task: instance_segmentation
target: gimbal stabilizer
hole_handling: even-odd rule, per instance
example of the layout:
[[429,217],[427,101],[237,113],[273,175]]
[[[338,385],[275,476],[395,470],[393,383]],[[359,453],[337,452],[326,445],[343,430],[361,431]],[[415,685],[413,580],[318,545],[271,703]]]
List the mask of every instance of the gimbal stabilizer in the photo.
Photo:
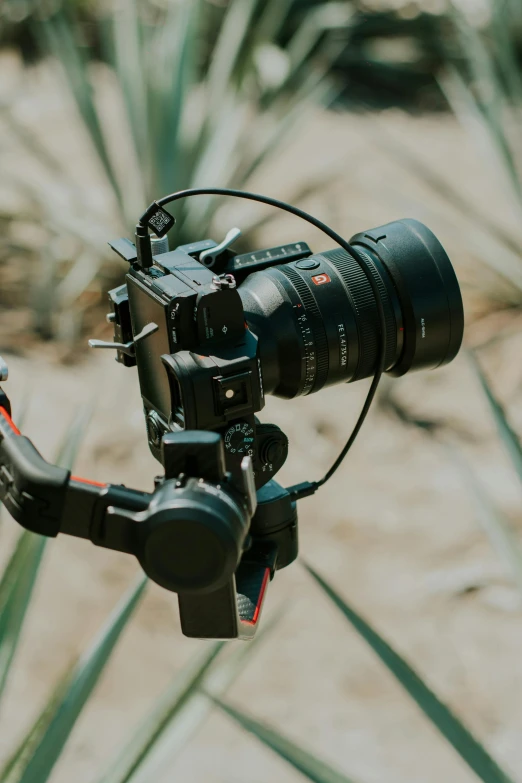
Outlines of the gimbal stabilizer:
[[0,389],[0,499],[17,522],[32,532],[51,537],[63,533],[87,539],[98,546],[134,554],[149,577],[165,588],[178,592],[181,624],[184,635],[200,638],[251,638],[255,632],[268,582],[275,569],[291,562],[297,556],[297,518],[295,504],[285,490],[272,481],[256,495],[250,457],[244,457],[240,481],[236,481],[226,474],[223,441],[217,433],[194,431],[171,433],[164,436],[162,446],[165,476],[157,480],[154,493],[146,493],[119,485],[104,484],[80,478],[44,460],[29,439],[21,435],[10,417],[11,407],[5,392]]
[[[202,189],[175,193],[151,204],[136,226],[135,244],[124,238],[110,244],[130,265],[125,284],[109,292],[114,342],[90,341],[91,347],[116,350],[117,361],[127,367],[137,366],[150,450],[165,470],[151,493],[84,480],[46,462],[12,422],[9,399],[0,389],[0,500],[25,529],[50,537],[62,532],[90,540],[95,545],[134,554],[150,579],[178,595],[183,634],[201,638],[251,638],[255,632],[269,579],[298,556],[296,501],[313,493],[333,475],[356,438],[370,406],[383,370],[398,376],[413,368],[435,368],[452,360],[460,348],[463,331],[462,297],[451,264],[439,241],[426,227],[414,220],[397,221],[356,235],[350,244],[321,222],[299,209],[270,198],[237,191]],[[259,422],[256,413],[264,408],[266,393],[288,398],[315,392],[328,385],[374,376],[357,424],[341,453],[323,479],[284,489],[274,479],[288,455],[288,439],[278,426]],[[313,224],[337,243],[337,248],[314,256],[304,241],[240,255],[230,247],[240,232],[232,230],[222,244],[206,239],[169,250],[165,235],[175,222],[163,206],[178,199],[202,194],[237,196],[276,206]]]

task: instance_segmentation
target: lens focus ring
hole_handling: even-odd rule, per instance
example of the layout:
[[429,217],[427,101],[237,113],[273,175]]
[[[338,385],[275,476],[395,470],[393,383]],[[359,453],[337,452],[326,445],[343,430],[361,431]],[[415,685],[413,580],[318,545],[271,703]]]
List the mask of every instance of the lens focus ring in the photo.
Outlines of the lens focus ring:
[[317,391],[323,387],[327,379],[329,368],[329,354],[327,337],[322,317],[314,297],[307,284],[297,271],[290,266],[280,266],[278,270],[287,277],[297,292],[302,302],[305,312],[308,317],[313,337],[316,356],[316,368],[315,379],[309,393]]
[[[356,315],[360,342],[358,366],[353,381],[371,375],[374,370],[379,348],[380,331],[378,315],[373,292],[366,275],[356,260],[344,250],[336,249],[320,254],[325,258],[338,270],[350,294]],[[360,255],[365,259],[378,288],[385,315],[386,327],[386,354],[385,367],[389,366],[395,356],[397,344],[397,328],[390,300],[384,282],[368,255],[359,250]]]

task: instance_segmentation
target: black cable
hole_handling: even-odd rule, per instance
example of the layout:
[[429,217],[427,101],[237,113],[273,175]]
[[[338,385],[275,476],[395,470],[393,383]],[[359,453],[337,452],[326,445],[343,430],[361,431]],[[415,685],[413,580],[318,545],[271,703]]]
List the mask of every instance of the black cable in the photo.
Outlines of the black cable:
[[370,285],[376,302],[381,339],[379,345],[376,368],[371,385],[360,413],[349,439],[337,458],[322,479],[314,482],[305,482],[287,489],[295,500],[311,495],[329,480],[341,464],[356,438],[364,422],[374,398],[379,383],[385,368],[386,344],[386,320],[378,286],[370,269],[360,254],[336,232],[324,223],[303,210],[277,199],[241,190],[222,188],[194,188],[182,190],[166,196],[153,203],[138,221],[143,225],[147,225],[146,218],[155,205],[162,207],[177,200],[199,195],[217,195],[240,198],[263,203],[294,215],[314,226],[334,241],[354,258],[363,271]]

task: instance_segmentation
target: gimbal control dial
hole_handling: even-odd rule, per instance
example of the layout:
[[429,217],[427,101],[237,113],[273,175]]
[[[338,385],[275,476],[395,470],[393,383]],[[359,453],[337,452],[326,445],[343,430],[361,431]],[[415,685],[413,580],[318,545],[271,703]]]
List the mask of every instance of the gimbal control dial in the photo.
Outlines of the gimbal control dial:
[[224,436],[224,442],[226,450],[231,454],[238,454],[242,456],[254,456],[255,435],[253,426],[245,421],[234,423],[227,431]]

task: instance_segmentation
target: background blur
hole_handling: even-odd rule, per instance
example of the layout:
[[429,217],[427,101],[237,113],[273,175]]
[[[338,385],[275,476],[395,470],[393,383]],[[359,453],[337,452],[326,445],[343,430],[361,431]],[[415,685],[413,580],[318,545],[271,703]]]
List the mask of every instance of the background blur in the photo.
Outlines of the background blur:
[[[111,338],[105,319],[107,289],[121,280],[125,268],[107,251],[106,240],[128,233],[149,200],[185,186],[243,186],[296,203],[324,220],[344,236],[406,216],[424,221],[443,242],[462,282],[467,322],[465,350],[444,370],[387,381],[344,467],[319,494],[301,503],[301,555],[418,672],[419,682],[345,607],[344,614],[301,564],[279,573],[269,593],[263,619],[266,631],[256,644],[213,645],[181,637],[175,597],[150,584],[142,595],[138,567],[130,558],[63,537],[47,544],[21,531],[3,511],[0,528],[0,782],[113,783],[180,780],[230,783],[304,780],[368,783],[503,781],[522,779],[522,604],[522,450],[516,433],[522,429],[522,144],[522,10],[517,0],[340,0],[123,0],[119,2],[0,0],[0,351],[11,367],[7,385],[15,417],[43,454],[90,478],[149,489],[157,468],[148,450],[136,375],[105,354],[89,355],[87,337]],[[281,424],[290,437],[290,458],[280,477],[285,484],[321,476],[345,443],[367,389],[364,382],[292,401],[270,400],[261,418]],[[316,251],[329,246],[311,227],[255,204],[193,198],[177,213],[176,244],[211,236],[219,240],[235,224],[243,228],[243,249],[306,239]],[[424,682],[452,712],[435,703]]]

